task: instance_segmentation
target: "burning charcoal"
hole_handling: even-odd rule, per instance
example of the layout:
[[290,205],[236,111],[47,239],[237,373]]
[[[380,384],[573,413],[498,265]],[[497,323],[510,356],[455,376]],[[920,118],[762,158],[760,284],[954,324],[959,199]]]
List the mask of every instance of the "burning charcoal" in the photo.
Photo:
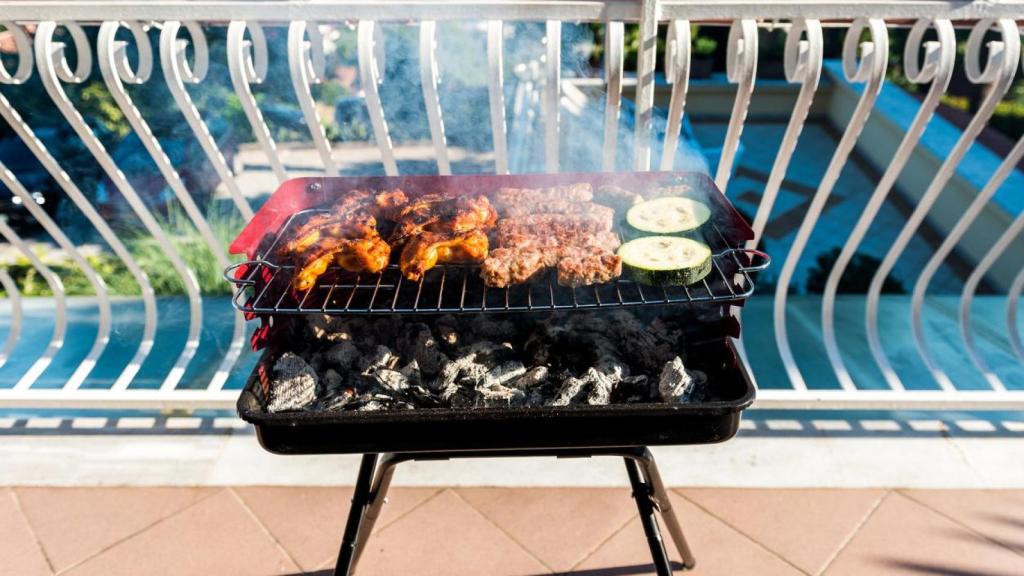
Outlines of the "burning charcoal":
[[410,386],[416,385],[420,385],[422,379],[421,372],[418,362],[415,359],[410,362],[400,369],[401,374],[406,378]]
[[596,370],[604,376],[608,378],[614,385],[630,375],[630,370],[629,366],[622,362],[617,357],[611,356],[604,356],[598,360],[595,366]]
[[441,393],[441,399],[445,405],[455,408],[461,408],[470,407],[474,404],[473,393],[471,389],[454,384],[444,389]]
[[321,379],[322,389],[327,391],[339,388],[343,385],[343,376],[333,369],[327,369],[323,374]]
[[426,388],[420,385],[411,385],[406,394],[420,407],[428,408],[441,406],[441,399],[436,395]]
[[303,409],[313,403],[316,397],[316,389],[318,381],[315,371],[300,357],[287,351],[278,359],[273,368],[274,378],[270,385],[267,411],[274,412]]
[[646,375],[639,375],[624,378],[615,387],[612,397],[612,403],[626,403],[649,402],[656,399],[656,394],[652,394],[651,383]]
[[578,404],[587,386],[592,381],[585,376],[580,378],[572,377],[566,378],[563,383],[556,396],[547,403],[553,406],[567,406],[571,404]]
[[360,366],[361,372],[367,375],[380,368],[393,368],[398,361],[398,357],[387,346],[377,345],[373,353],[361,359]]
[[352,339],[347,320],[339,317],[328,315],[311,316],[307,324],[307,327],[314,339],[334,342]]
[[658,386],[660,396],[664,401],[683,403],[697,400],[705,394],[703,386],[706,380],[706,376],[703,372],[686,370],[681,359],[678,356],[665,364],[660,376]]
[[412,339],[404,346],[403,353],[415,360],[424,374],[431,376],[436,375],[448,358],[440,349],[440,344],[434,337],[428,326],[420,323],[414,330]]
[[545,366],[538,366],[529,369],[519,377],[512,381],[509,386],[523,390],[529,390],[534,388],[541,384],[547,382],[548,376],[548,368]]
[[446,315],[437,319],[435,323],[434,331],[440,344],[445,347],[447,351],[453,351],[460,344],[460,333],[459,322],[454,316]]
[[526,373],[526,368],[523,363],[517,360],[513,360],[501,364],[495,367],[485,374],[484,379],[484,387],[504,386],[511,381],[518,379]]
[[489,366],[494,365],[514,355],[512,348],[505,344],[496,344],[492,342],[479,342],[472,345],[442,367],[439,375],[433,386],[435,390],[445,390],[453,384],[462,383],[471,387],[476,385],[488,371]]
[[470,327],[476,337],[482,339],[507,339],[516,333],[516,325],[507,320],[495,320],[485,315],[477,315],[471,322]]
[[342,373],[350,371],[355,361],[361,355],[356,346],[349,340],[344,340],[329,348],[322,356],[324,361],[331,365],[341,369]]
[[389,369],[381,368],[373,371],[373,378],[379,386],[388,392],[399,393],[405,390],[409,387],[408,379],[401,372]]

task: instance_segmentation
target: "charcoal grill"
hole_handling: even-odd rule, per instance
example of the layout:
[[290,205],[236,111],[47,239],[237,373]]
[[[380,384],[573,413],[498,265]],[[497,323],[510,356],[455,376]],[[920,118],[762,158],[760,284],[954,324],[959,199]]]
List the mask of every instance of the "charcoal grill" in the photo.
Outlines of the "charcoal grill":
[[[567,457],[615,456],[623,458],[658,575],[673,573],[654,513],[659,511],[686,568],[695,562],[671,508],[649,446],[716,443],[735,436],[742,411],[754,401],[754,386],[728,339],[738,335],[739,326],[729,313],[732,306],[741,306],[754,289],[750,273],[766,268],[770,259],[761,252],[740,248],[753,233],[707,176],[676,173],[621,173],[508,176],[436,176],[300,179],[287,182],[265,204],[231,247],[233,253],[244,253],[249,259],[227,269],[224,275],[237,286],[232,303],[249,318],[264,322],[253,338],[254,348],[267,348],[237,401],[240,417],[254,425],[262,447],[276,454],[363,453],[363,457],[335,573],[346,574],[353,570],[383,504],[395,467],[403,461],[460,458],[538,456]],[[585,314],[610,308],[668,306],[676,313],[693,319],[693,335],[687,330],[687,355],[708,377],[709,397],[698,403],[656,403],[592,406],[474,408],[442,408],[388,412],[269,412],[265,410],[270,370],[283,340],[281,327],[297,315],[518,314],[578,310]],[[705,195],[714,213],[703,237],[714,253],[712,272],[703,281],[687,287],[653,288],[622,279],[597,287],[569,288],[558,286],[552,275],[508,289],[487,289],[472,266],[438,266],[418,282],[406,282],[394,266],[372,276],[331,269],[314,288],[296,294],[290,287],[294,266],[274,260],[275,247],[285,232],[349,190],[401,188],[412,195],[433,191],[480,193],[502,187],[542,187],[576,182],[637,187],[656,185],[685,186]]]

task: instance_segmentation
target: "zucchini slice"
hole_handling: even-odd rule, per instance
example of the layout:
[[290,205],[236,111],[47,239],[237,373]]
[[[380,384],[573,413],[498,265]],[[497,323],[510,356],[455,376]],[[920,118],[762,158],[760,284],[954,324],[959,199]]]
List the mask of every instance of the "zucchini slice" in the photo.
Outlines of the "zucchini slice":
[[712,211],[706,204],[689,198],[679,197],[662,197],[639,203],[628,210],[626,217],[627,224],[633,229],[643,233],[665,235],[675,235],[690,232],[697,229],[709,220]]
[[617,254],[622,260],[624,270],[638,283],[657,286],[679,286],[692,284],[702,279],[712,270],[711,249],[705,244],[688,238],[673,236],[648,236],[629,241],[619,247]]

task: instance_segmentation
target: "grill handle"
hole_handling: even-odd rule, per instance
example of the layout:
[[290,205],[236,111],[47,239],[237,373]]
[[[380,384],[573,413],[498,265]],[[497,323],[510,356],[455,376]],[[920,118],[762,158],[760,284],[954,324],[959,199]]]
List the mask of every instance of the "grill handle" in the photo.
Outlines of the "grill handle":
[[[737,262],[740,271],[746,273],[763,271],[769,267],[771,263],[771,258],[769,254],[759,250],[747,248],[731,248],[721,253],[720,256],[732,255]],[[752,264],[748,266],[743,266],[735,255],[742,254],[747,256]]]
[[[252,275],[262,266],[276,270],[279,266],[265,260],[260,260],[248,260],[232,264],[225,269],[222,275],[225,280],[239,287],[254,286],[256,282],[252,279]],[[238,276],[238,270],[247,265],[249,273],[248,277],[243,278]]]

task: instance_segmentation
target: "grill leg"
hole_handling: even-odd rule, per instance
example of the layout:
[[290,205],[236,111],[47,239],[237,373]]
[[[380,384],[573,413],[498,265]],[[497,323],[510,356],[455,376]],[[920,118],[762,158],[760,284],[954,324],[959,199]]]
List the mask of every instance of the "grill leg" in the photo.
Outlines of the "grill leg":
[[368,505],[356,539],[354,557],[350,566],[350,571],[355,572],[356,568],[382,509],[387,500],[386,496],[397,465],[406,460],[394,454],[384,454],[381,459],[370,491]]
[[641,479],[639,468],[634,458],[626,457],[624,460],[636,503],[655,567],[658,576],[672,576],[672,567],[657,524],[653,499],[653,488]]
[[634,459],[642,468],[644,477],[651,488],[655,506],[660,512],[661,516],[680,555],[684,568],[691,569],[695,567],[696,561],[685,538],[677,517],[672,509],[669,497],[663,483],[653,455],[648,448],[643,448],[641,454]]
[[370,500],[371,492],[371,485],[378,458],[378,454],[364,454],[362,459],[352,500],[351,506],[334,573],[337,576],[348,576],[351,572],[355,555],[359,532]]

